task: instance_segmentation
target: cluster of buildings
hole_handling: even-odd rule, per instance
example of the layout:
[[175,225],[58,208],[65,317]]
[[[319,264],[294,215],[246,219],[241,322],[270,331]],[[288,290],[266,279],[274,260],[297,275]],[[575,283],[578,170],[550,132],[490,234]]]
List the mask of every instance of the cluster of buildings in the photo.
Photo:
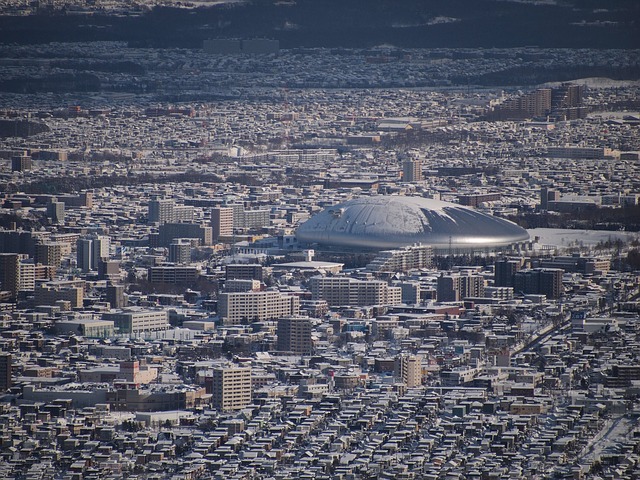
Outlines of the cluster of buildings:
[[[597,208],[620,209],[637,206],[640,192],[637,124],[632,113],[597,111],[635,99],[637,87],[576,89],[591,112],[586,118],[536,121],[488,121],[482,117],[499,92],[287,89],[218,101],[158,105],[153,99],[120,97],[107,109],[109,94],[72,109],[56,96],[29,96],[20,110],[5,110],[6,117],[37,118],[49,127],[34,136],[1,139],[0,256],[0,476],[11,478],[408,478],[636,478],[640,471],[638,416],[640,277],[627,260],[637,246],[637,234],[610,230],[598,235],[580,230],[580,243],[567,240],[575,231],[526,230],[503,217],[553,215],[589,201]],[[183,66],[197,82],[216,68],[233,84],[237,69],[270,85],[269,69],[332,59],[323,77],[334,87],[341,59],[321,51],[254,58],[183,52]],[[497,52],[414,51],[413,58],[446,72],[476,63],[491,71]],[[174,70],[174,52],[152,58],[132,47],[126,55],[144,57],[151,76]],[[369,69],[413,65],[411,58],[393,57],[389,64],[364,59],[349,71],[377,82]],[[522,50],[518,55],[530,62],[563,58],[563,52]],[[572,108],[574,86],[564,86],[564,95],[557,108]],[[107,45],[96,45],[95,56],[109,55]],[[183,89],[185,80],[178,73],[171,82]],[[496,56],[506,65],[516,52]],[[601,52],[579,52],[597,59]],[[295,67],[302,76],[316,73]]]
[[[193,184],[186,187],[191,196],[160,194],[156,186],[131,189],[128,210],[97,230],[81,223],[95,212],[105,216],[127,189],[111,188],[81,194],[92,202],[65,209],[64,224],[47,217],[46,201],[23,194],[9,197],[10,211],[42,215],[50,221],[42,231],[0,230],[0,281],[3,289],[0,377],[4,394],[2,431],[5,474],[42,478],[63,473],[94,478],[179,475],[185,478],[247,477],[347,478],[351,476],[434,478],[455,475],[485,476],[497,471],[506,478],[558,474],[582,477],[602,471],[620,478],[633,478],[639,468],[634,423],[627,416],[636,414],[635,394],[640,377],[633,346],[637,342],[638,274],[617,272],[609,254],[550,255],[538,246],[499,253],[487,244],[487,265],[441,265],[430,244],[369,250],[365,267],[345,268],[345,261],[364,250],[316,250],[315,257],[342,255],[343,263],[314,259],[314,252],[304,251],[293,230],[287,234],[286,217],[271,214],[268,225],[235,228],[235,216],[287,196],[288,189],[237,187],[231,198],[244,196],[243,208],[205,206],[192,195],[211,187]],[[231,231],[216,238],[200,234],[222,219],[223,208],[231,214]],[[364,245],[367,233],[351,229],[351,240]],[[327,205],[331,217],[348,215],[347,210]],[[26,272],[31,270],[33,290],[26,286]],[[165,227],[177,229],[159,241]],[[177,277],[189,269],[195,277]]]
[[570,83],[563,83],[559,87],[538,89],[533,92],[512,98],[497,106],[489,115],[492,119],[512,120],[534,118],[570,120],[584,118],[588,115],[588,108],[583,105],[582,99],[584,92],[584,86]]
[[[24,79],[46,79],[52,73],[74,73],[81,71],[91,74],[98,83],[99,92],[91,92],[87,97],[97,103],[96,110],[120,104],[130,104],[132,94],[148,96],[157,101],[170,96],[177,100],[192,101],[243,98],[251,96],[294,104],[296,96],[288,90],[316,88],[348,88],[459,87],[466,90],[468,81],[494,75],[500,85],[518,85],[513,80],[504,78],[513,72],[554,69],[565,71],[590,65],[594,70],[614,67],[623,72],[634,69],[638,62],[638,50],[606,49],[519,48],[453,49],[445,48],[423,49],[403,49],[385,46],[369,49],[300,48],[259,55],[233,54],[246,43],[252,49],[275,52],[276,42],[265,40],[228,40],[218,39],[205,43],[204,49],[188,49],[168,48],[157,50],[136,47],[123,42],[56,43],[28,45],[7,45],[0,49],[0,58],[5,59],[0,66],[0,73],[5,80]],[[37,109],[55,101],[42,93],[34,104]],[[9,94],[4,108],[20,107],[19,98]],[[132,62],[133,68],[122,68],[123,62]],[[207,44],[220,53],[209,53]],[[110,97],[106,101],[99,98],[103,95]],[[502,95],[493,95],[495,101]]]
[[[640,367],[635,347],[639,331],[638,304],[628,299],[639,296],[637,275],[612,272],[608,262],[576,255],[543,260],[566,267],[560,296],[513,291],[519,274],[564,270],[533,266],[535,259],[503,258],[487,269],[459,267],[443,273],[427,265],[409,269],[395,282],[346,275],[299,277],[295,284],[278,282],[278,289],[219,293],[217,311],[204,316],[196,304],[156,308],[130,308],[102,313],[82,307],[65,311],[62,304],[4,311],[2,318],[0,385],[4,392],[2,407],[3,472],[8,476],[21,475],[44,479],[61,473],[100,479],[144,475],[185,478],[258,477],[343,478],[358,476],[433,478],[461,475],[480,478],[497,473],[506,478],[558,475],[585,478],[598,474],[634,479],[640,467],[636,418]],[[256,264],[228,264],[225,281],[235,289],[242,285],[240,276],[262,278],[244,283],[255,288],[266,281],[268,269]],[[359,294],[346,296],[354,287]]]

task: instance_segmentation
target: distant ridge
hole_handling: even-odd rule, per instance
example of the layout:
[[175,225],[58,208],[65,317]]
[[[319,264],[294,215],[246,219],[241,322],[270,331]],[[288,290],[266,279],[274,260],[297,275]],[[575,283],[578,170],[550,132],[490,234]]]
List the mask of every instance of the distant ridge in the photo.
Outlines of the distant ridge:
[[128,16],[88,11],[89,15],[65,15],[61,12],[22,16],[0,16],[0,43],[31,43],[109,40],[126,41],[135,46],[201,48],[203,40],[211,38],[268,38],[280,41],[281,48],[315,47],[338,48],[369,48],[383,44],[406,48],[465,47],[502,48],[528,46],[577,48],[637,48],[640,26],[634,19],[640,18],[640,3],[633,0],[610,0],[604,10],[596,0],[553,2],[534,2],[495,0],[298,0],[294,2],[255,1],[251,2],[190,8],[157,7],[145,13]]

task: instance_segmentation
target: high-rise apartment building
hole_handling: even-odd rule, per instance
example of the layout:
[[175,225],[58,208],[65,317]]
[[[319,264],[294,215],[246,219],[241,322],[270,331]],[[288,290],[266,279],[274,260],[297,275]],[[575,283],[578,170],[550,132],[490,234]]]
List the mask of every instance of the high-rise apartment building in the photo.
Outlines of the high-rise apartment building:
[[511,259],[503,258],[496,261],[494,265],[494,287],[513,287],[514,283],[513,282],[514,275],[523,267],[523,259]]
[[20,260],[23,255],[14,253],[0,253],[0,291],[8,291],[12,292],[12,296],[16,297],[19,287],[20,280],[19,271]]
[[347,277],[327,277],[317,276],[310,279],[310,288],[313,300],[325,300],[331,306],[344,306],[397,305],[402,303],[402,291],[400,287],[390,287],[387,282],[379,280],[360,280]]
[[110,237],[105,235],[98,235],[93,238],[92,254],[93,260],[93,264],[97,270],[98,265],[101,260],[105,260],[109,258],[110,242]]
[[466,272],[462,274],[443,275],[437,278],[437,300],[441,302],[454,302],[459,301],[469,297],[480,297],[484,296],[484,292],[485,282],[484,277]]
[[403,354],[396,357],[394,364],[394,372],[397,379],[403,383],[409,388],[413,388],[422,385],[422,369],[421,358],[417,356]]
[[277,342],[277,347],[279,351],[291,352],[298,355],[306,355],[311,354],[313,350],[312,333],[312,323],[310,318],[306,317],[299,317],[292,316],[288,317],[283,317],[278,319],[277,332],[278,341]]
[[20,291],[26,291],[33,292],[35,288],[35,283],[36,279],[43,279],[50,278],[54,273],[47,267],[35,264],[34,260],[23,254],[0,253],[0,291],[10,291],[14,299]]
[[44,243],[36,244],[35,249],[35,259],[38,263],[59,267],[63,256],[71,252],[71,247],[68,243],[60,242],[46,242]]
[[176,202],[170,199],[162,199],[154,198],[149,202],[148,211],[148,219],[149,223],[159,223],[161,224],[173,221],[173,210]]
[[229,264],[225,266],[225,279],[237,279],[256,280],[263,281],[263,267],[259,264]]
[[553,89],[551,103],[551,112],[553,117],[559,120],[568,120],[580,118],[584,118],[588,112],[588,108],[584,107],[582,101],[585,88],[583,85],[564,83]]
[[506,102],[502,106],[503,110],[511,111],[515,113],[519,113],[533,117],[542,116],[550,112],[551,108],[552,89],[548,88],[542,88],[512,99]]
[[76,250],[77,264],[78,268],[84,272],[88,272],[94,269],[92,262],[93,259],[91,250],[93,241],[89,239],[82,238],[77,240],[76,245]]
[[483,276],[479,275],[463,274],[460,281],[460,295],[462,299],[470,297],[484,297],[485,281]]
[[244,210],[239,215],[234,215],[234,228],[249,229],[266,227],[270,225],[271,219],[271,212],[267,209],[260,209]]
[[94,271],[98,269],[100,261],[106,261],[109,257],[110,243],[110,239],[108,236],[100,235],[95,235],[90,237],[78,239],[76,244],[77,250],[77,266],[84,272]]
[[544,117],[561,120],[566,120],[586,117],[588,110],[583,104],[582,99],[585,87],[577,84],[564,83],[558,87],[550,88],[543,88],[508,99],[489,113],[488,117],[492,119],[520,119],[536,117]]
[[193,206],[176,205],[174,200],[170,199],[164,199],[154,198],[149,202],[148,211],[148,222],[161,224],[168,223],[193,222],[194,218],[194,211]]
[[256,321],[271,320],[286,316],[299,315],[299,299],[297,296],[281,294],[281,292],[271,290],[269,291],[258,291],[227,293],[221,293],[218,298],[218,313],[225,325],[248,323]]
[[605,159],[605,149],[602,147],[591,147],[569,146],[548,146],[546,154],[549,158],[578,159]]
[[32,160],[31,156],[24,154],[21,155],[16,155],[11,157],[11,167],[13,172],[20,172],[32,169]]
[[542,294],[551,299],[556,299],[561,297],[564,291],[562,279],[565,270],[554,268],[535,268],[533,269],[524,269],[517,272],[514,276],[514,291],[518,293],[531,294]]
[[433,260],[433,251],[431,245],[414,245],[395,250],[380,251],[371,263],[366,266],[367,269],[376,272],[406,272],[413,269],[427,268],[432,266]]
[[211,215],[212,235],[214,240],[217,241],[222,237],[230,237],[233,235],[234,223],[234,212],[232,207],[217,207],[212,209]]
[[64,223],[65,213],[65,205],[63,202],[59,202],[54,196],[47,205],[47,215],[51,222],[55,224],[59,224]]
[[403,172],[403,182],[416,182],[422,180],[422,163],[420,159],[405,159],[402,164]]
[[163,284],[178,284],[189,285],[195,283],[200,275],[199,269],[194,266],[180,265],[159,265],[161,266],[150,267],[148,270],[148,281],[155,284],[165,283]]
[[[35,283],[37,275],[35,270],[42,270],[47,268],[42,268],[44,266],[38,266],[40,268],[36,269],[36,265],[33,259],[24,258],[20,260],[18,267],[19,272],[18,275],[18,291],[27,291],[31,292],[35,290]],[[38,275],[38,277],[47,278],[51,278],[50,272],[44,271],[42,275]]]
[[229,366],[213,368],[211,382],[212,405],[216,408],[222,411],[229,411],[238,410],[243,408],[251,403],[252,388],[251,387],[251,367]]
[[4,392],[11,388],[12,384],[12,355],[8,353],[0,353],[0,392]]
[[169,251],[168,260],[173,263],[180,264],[187,264],[191,262],[191,253],[192,245],[190,239],[177,239],[169,245]]
[[246,210],[244,204],[239,203],[237,204],[232,204],[222,207],[217,207],[212,210],[212,225],[214,229],[220,229],[220,236],[229,236],[233,234],[233,229],[244,229],[261,228],[270,225],[271,219],[271,213],[269,209],[258,209]]

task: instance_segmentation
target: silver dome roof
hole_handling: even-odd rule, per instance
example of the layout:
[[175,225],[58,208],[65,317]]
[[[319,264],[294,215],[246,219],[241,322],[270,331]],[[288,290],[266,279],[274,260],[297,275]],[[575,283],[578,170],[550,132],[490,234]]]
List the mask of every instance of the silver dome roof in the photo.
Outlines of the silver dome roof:
[[353,199],[326,209],[312,217],[298,228],[297,233],[298,241],[338,247],[377,249],[395,248],[420,243],[430,245],[437,248],[449,248],[471,250],[502,247],[530,240],[527,231],[510,221],[455,204],[420,197],[402,196],[373,196]]

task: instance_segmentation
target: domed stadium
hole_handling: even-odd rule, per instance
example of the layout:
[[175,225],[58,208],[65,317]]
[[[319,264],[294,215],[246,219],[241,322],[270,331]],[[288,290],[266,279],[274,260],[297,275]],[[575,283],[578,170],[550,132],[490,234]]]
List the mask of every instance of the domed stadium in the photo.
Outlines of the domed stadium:
[[419,243],[431,246],[435,249],[461,252],[503,249],[530,240],[527,231],[510,221],[455,204],[421,197],[384,195],[357,198],[332,206],[313,216],[298,228],[297,237],[300,242],[317,245],[318,247],[373,250],[392,249]]

